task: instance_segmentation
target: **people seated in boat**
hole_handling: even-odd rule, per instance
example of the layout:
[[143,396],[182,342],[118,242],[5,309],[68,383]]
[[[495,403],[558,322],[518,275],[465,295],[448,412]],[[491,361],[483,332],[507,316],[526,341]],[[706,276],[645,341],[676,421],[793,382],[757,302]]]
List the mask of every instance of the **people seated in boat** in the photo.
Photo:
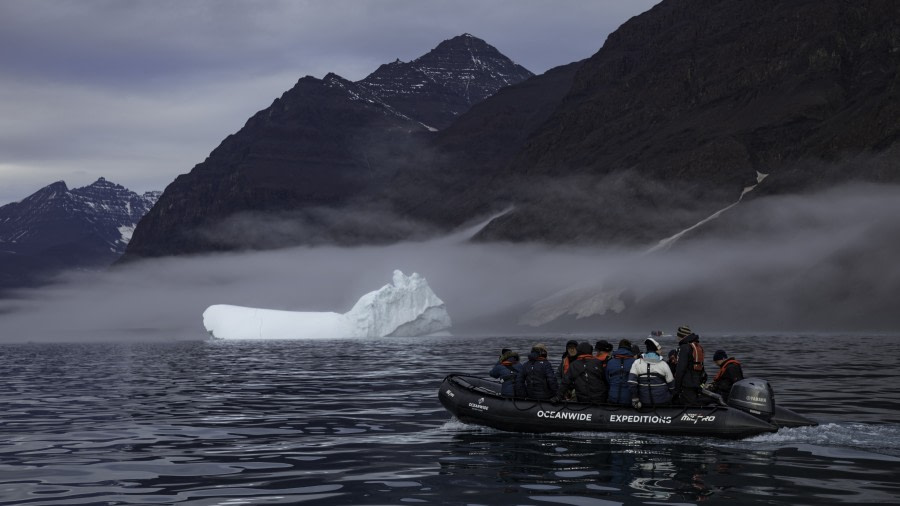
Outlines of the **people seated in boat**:
[[[561,382],[569,368],[571,363],[576,359],[578,354],[577,350],[578,342],[574,340],[569,340],[566,344],[566,349],[562,355],[560,365],[556,372],[558,381]],[[574,399],[574,391],[570,389],[562,398],[565,399]]]
[[613,349],[612,345],[606,340],[601,340],[596,343],[595,348],[596,356],[603,364],[605,368],[610,358],[610,354]]
[[678,403],[688,405],[702,405],[707,402],[707,398],[701,396],[701,385],[706,382],[707,376],[704,367],[704,352],[699,340],[699,336],[692,331],[689,326],[684,325],[678,328],[676,334],[679,339],[677,361],[675,376],[675,393]]
[[527,361],[523,364],[523,371],[516,377],[515,388],[515,397],[525,397],[540,400],[550,400],[558,391],[559,386],[554,369],[547,359],[548,354],[546,346],[542,344],[535,344],[532,348]]
[[722,396],[723,400],[727,401],[732,385],[744,378],[742,367],[739,361],[734,358],[729,358],[727,354],[724,350],[717,350],[714,354],[713,360],[720,368],[712,383],[710,383],[709,390]]
[[628,383],[628,376],[635,358],[631,348],[633,344],[627,339],[622,339],[619,343],[618,349],[615,351],[607,364],[606,371],[606,376],[609,389],[608,402],[614,404],[631,405],[631,398]]
[[512,398],[515,394],[515,382],[518,375],[521,374],[523,367],[518,353],[508,349],[504,349],[504,353],[501,355],[500,360],[490,371],[490,377],[501,379],[501,395]]
[[560,388],[556,396],[550,400],[554,403],[559,402],[570,389],[575,389],[574,401],[601,404],[606,403],[608,394],[608,385],[606,381],[603,363],[592,354],[592,346],[588,341],[577,344],[577,354],[576,359],[572,361],[560,384]]
[[678,353],[678,349],[671,349],[668,353],[667,363],[673,375],[675,374],[676,370]]
[[642,407],[666,405],[670,404],[673,396],[674,382],[674,377],[668,365],[659,354],[660,348],[660,343],[651,337],[645,340],[646,352],[639,358],[634,361],[629,374],[628,379],[632,406],[638,410]]

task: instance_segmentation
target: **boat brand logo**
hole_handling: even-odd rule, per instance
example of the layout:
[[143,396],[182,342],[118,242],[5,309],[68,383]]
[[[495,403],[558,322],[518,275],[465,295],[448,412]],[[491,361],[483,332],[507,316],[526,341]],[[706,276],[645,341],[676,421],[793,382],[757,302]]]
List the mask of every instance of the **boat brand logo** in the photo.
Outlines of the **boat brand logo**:
[[475,403],[468,403],[468,406],[473,409],[485,411],[489,411],[489,407],[482,404],[484,402],[484,398],[480,398],[477,402],[477,404]]
[[769,399],[761,397],[751,396],[747,395],[749,396],[746,396],[746,400],[756,402],[763,403],[767,403]]
[[643,423],[666,424],[671,424],[671,417],[667,416],[663,417],[652,415],[610,415],[609,419],[610,423]]
[[697,414],[690,414],[686,413],[682,415],[680,420],[683,421],[693,422],[695,424],[699,422],[714,422],[716,417],[713,415],[704,416]]
[[455,396],[455,394],[449,389],[445,391],[445,394],[449,397],[454,398]]
[[542,410],[537,412],[537,417],[539,418],[560,419],[565,420],[588,421],[592,421],[592,413],[580,413],[557,411],[548,411]]

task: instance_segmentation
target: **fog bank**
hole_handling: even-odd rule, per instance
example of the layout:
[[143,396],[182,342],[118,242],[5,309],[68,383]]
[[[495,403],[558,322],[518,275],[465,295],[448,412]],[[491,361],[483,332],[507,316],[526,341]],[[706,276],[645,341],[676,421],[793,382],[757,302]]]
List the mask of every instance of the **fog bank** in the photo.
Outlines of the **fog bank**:
[[[213,303],[287,310],[346,312],[360,296],[389,282],[394,269],[422,274],[447,307],[456,333],[643,332],[656,327],[669,331],[684,323],[703,331],[867,331],[896,329],[900,323],[895,307],[900,291],[900,191],[897,186],[851,185],[812,195],[771,197],[741,203],[717,220],[715,238],[694,238],[678,243],[666,253],[645,254],[646,249],[579,248],[502,244],[470,244],[457,235],[430,241],[358,248],[306,247],[270,251],[147,260],[97,273],[67,273],[53,286],[17,292],[18,298],[0,301],[0,327],[3,341],[128,339],[205,339],[201,313]],[[536,311],[559,316],[539,328],[524,324]],[[604,301],[619,301],[604,308]]]

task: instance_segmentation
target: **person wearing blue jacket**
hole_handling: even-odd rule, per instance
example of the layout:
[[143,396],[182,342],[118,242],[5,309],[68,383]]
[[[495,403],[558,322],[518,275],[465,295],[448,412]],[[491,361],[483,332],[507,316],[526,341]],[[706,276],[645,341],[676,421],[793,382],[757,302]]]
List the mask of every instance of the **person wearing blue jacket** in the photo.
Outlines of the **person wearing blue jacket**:
[[506,350],[500,358],[499,362],[494,366],[490,372],[490,377],[501,379],[501,395],[507,397],[513,397],[515,394],[515,386],[517,377],[522,373],[523,367],[519,360],[519,354],[513,351]]
[[609,391],[608,402],[612,404],[631,405],[631,395],[628,383],[628,377],[635,359],[630,341],[626,339],[620,340],[618,349],[613,353],[607,364],[606,371],[607,382],[609,385]]
[[628,381],[630,389],[631,403],[634,408],[639,409],[643,406],[657,406],[669,404],[672,400],[674,387],[674,376],[669,366],[659,354],[660,348],[658,341],[651,337],[645,340],[646,351],[641,358],[635,360],[630,370]]
[[557,393],[558,384],[554,368],[547,359],[548,353],[544,344],[536,344],[532,348],[527,361],[523,366],[522,373],[518,374],[515,385],[515,397],[525,397],[540,400],[549,400]]

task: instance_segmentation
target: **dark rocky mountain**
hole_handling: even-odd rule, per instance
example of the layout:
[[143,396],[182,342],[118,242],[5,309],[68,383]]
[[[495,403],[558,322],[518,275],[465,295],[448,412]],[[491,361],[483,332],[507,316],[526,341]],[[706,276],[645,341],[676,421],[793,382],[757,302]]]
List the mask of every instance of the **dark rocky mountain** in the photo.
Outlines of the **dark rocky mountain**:
[[157,256],[248,247],[263,248],[293,244],[386,242],[410,237],[420,230],[414,221],[378,219],[375,228],[371,216],[394,216],[394,200],[385,197],[394,193],[397,178],[410,179],[400,173],[433,166],[435,154],[428,146],[428,133],[505,85],[532,75],[483,41],[467,34],[443,42],[428,54],[409,63],[384,65],[364,80],[354,83],[331,73],[321,80],[306,76],[267,108],[252,116],[239,132],[226,138],[212,153],[189,173],[178,177],[165,191],[158,204],[139,225],[124,260],[145,256]]
[[900,147],[900,3],[884,0],[845,1],[777,0],[746,2],[738,0],[667,0],[621,26],[579,70],[572,87],[558,109],[509,164],[507,177],[545,182],[545,190],[515,195],[519,207],[483,231],[482,238],[507,240],[653,242],[736,200],[743,187],[755,184],[756,172],[771,174],[757,191],[762,194],[807,189],[850,179],[897,181],[900,177],[896,162]]
[[444,129],[473,105],[487,98],[503,87],[523,81],[534,74],[512,61],[486,42],[469,34],[463,35],[444,41],[427,54],[407,63],[398,60],[381,66],[358,84],[402,113],[435,129]]
[[[168,187],[159,204],[140,225],[126,255],[131,258],[247,247],[273,247],[291,244],[388,242],[450,229],[475,218],[511,207],[477,236],[481,240],[652,245],[736,201],[744,188],[757,183],[757,173],[770,174],[745,200],[764,194],[802,191],[856,179],[897,182],[900,147],[900,4],[889,0],[766,0],[750,3],[739,0],[666,0],[621,26],[592,57],[500,89],[451,121],[455,102],[445,94],[460,89],[462,70],[438,93],[436,81],[426,82],[420,62],[440,60],[432,56],[385,66],[357,84],[329,75],[322,82],[308,77],[219,146],[207,160]],[[467,66],[463,44],[458,44],[456,61]]]
[[139,195],[101,177],[91,185],[70,190],[62,180],[48,185],[23,200],[0,207],[0,290],[35,284],[64,269],[79,268],[92,268],[108,266],[122,255],[136,225],[155,203],[161,192],[149,192]]

